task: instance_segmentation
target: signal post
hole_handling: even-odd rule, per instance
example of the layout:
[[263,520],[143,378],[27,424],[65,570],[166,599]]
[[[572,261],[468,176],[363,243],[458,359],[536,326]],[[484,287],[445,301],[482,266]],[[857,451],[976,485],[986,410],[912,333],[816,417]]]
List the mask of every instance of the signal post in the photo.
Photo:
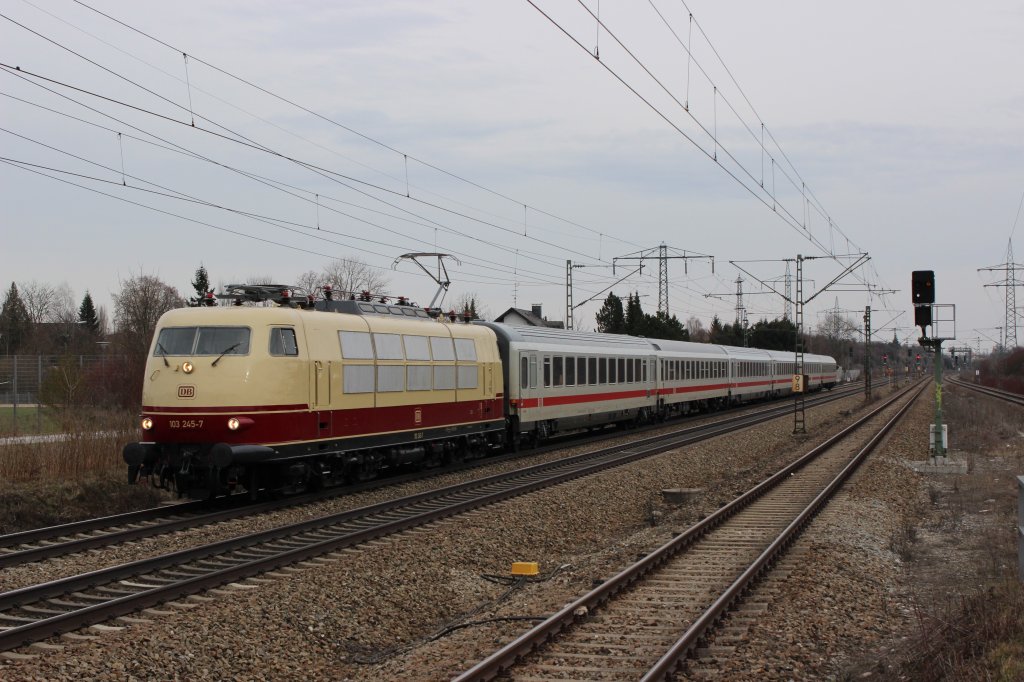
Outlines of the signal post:
[[[935,419],[930,431],[930,450],[934,463],[939,458],[943,458],[948,448],[946,428],[942,421],[942,341],[955,339],[955,307],[950,304],[935,304],[934,271],[913,271],[912,276],[912,294],[915,316],[915,325],[921,328],[922,335],[919,342],[922,347],[934,349],[935,413]],[[939,321],[952,324],[954,332],[953,337],[940,337],[937,329]],[[947,308],[951,310],[950,320],[938,320],[938,308]]]

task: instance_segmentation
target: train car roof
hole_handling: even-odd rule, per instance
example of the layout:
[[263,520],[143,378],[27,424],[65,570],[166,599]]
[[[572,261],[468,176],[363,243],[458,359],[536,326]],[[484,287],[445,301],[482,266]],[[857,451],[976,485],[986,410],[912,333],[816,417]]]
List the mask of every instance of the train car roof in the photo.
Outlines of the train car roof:
[[173,309],[163,314],[158,322],[158,327],[175,326],[230,325],[247,326],[257,321],[264,324],[299,324],[300,318],[304,311],[294,308],[279,306],[258,307],[244,306],[213,306],[209,307],[190,307]]
[[490,328],[500,337],[510,342],[521,343],[532,343],[545,345],[600,349],[605,351],[617,349],[640,351],[649,351],[654,350],[653,344],[647,339],[625,335],[577,331],[546,327],[510,325],[492,322],[476,321],[475,324]]
[[710,356],[719,359],[725,358],[726,354],[722,346],[688,341],[653,339],[649,343],[657,350],[673,354],[685,354],[691,356]]
[[721,346],[728,357],[740,361],[764,361],[771,360],[771,356],[768,350],[757,348],[729,346]]

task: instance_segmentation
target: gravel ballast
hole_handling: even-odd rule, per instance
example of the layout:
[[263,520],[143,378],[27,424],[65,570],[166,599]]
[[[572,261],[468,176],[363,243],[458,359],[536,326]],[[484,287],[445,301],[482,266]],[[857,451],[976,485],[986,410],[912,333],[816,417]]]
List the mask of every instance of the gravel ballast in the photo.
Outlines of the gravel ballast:
[[[808,412],[809,437],[794,439],[791,419],[783,418],[739,434],[722,437],[340,553],[333,558],[219,591],[208,600],[187,600],[192,608],[162,607],[166,615],[138,614],[149,620],[58,651],[19,650],[39,657],[3,663],[0,676],[12,679],[369,679],[438,680],[450,678],[531,626],[531,618],[544,617],[659,544],[763,478],[862,411],[862,395]],[[907,519],[933,510],[926,478],[902,465],[905,458],[921,459],[920,435],[930,415],[925,398],[804,537],[810,559],[771,590],[785,593],[785,609],[770,609],[771,617],[751,630],[750,642],[739,648],[724,677],[821,679],[864,664],[865,650],[877,656],[901,641],[911,603],[906,598]],[[512,561],[539,561],[544,579],[513,589],[488,574],[507,575]],[[660,500],[663,488],[702,488],[706,491],[692,504],[671,509]],[[495,618],[515,619],[458,627]],[[357,507],[369,501],[342,498]]]

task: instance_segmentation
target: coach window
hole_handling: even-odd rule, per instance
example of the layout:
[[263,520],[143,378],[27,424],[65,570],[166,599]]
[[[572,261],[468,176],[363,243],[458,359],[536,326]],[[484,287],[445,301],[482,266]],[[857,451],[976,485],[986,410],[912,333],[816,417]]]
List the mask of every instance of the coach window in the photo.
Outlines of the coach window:
[[565,360],[565,375],[566,377],[565,386],[576,386],[576,358],[568,355]]
[[457,367],[457,387],[460,389],[476,389],[478,386],[478,372],[477,365],[461,365]]
[[616,384],[618,376],[617,373],[617,358],[609,358],[608,361],[609,365],[608,376],[608,384]]
[[576,363],[577,367],[576,371],[577,385],[583,386],[587,384],[587,376],[586,371],[587,359],[584,357],[578,357]]
[[587,358],[588,370],[588,383],[595,386],[598,382],[598,358],[594,357]]
[[625,360],[626,368],[626,380],[630,383],[634,383],[635,375],[635,370],[634,359],[630,358]]
[[551,356],[544,356],[543,361],[543,377],[544,387],[551,387]]
[[434,371],[433,384],[435,390],[448,390],[455,389],[455,366],[451,365],[441,365],[432,367]]
[[600,384],[604,385],[608,383],[608,358],[602,357],[598,358],[600,371],[599,370]]
[[405,360],[400,334],[394,334],[374,333],[373,337],[377,360]]
[[427,391],[431,390],[432,382],[432,369],[430,365],[407,365],[407,389],[410,391]]
[[458,338],[454,339],[456,356],[459,361],[471,362],[475,362],[477,357],[474,339]]
[[555,356],[553,359],[553,370],[554,386],[558,387],[564,384],[563,364],[564,360],[562,356]]
[[367,332],[360,332],[340,331],[339,336],[342,352],[342,357],[346,359],[373,359],[374,357],[370,334]]
[[523,390],[529,387],[529,362],[527,356],[522,356],[520,360],[520,385]]
[[405,365],[381,365],[377,367],[377,392],[397,392],[404,391],[405,369]]
[[430,337],[430,344],[434,361],[451,361],[455,360],[455,356],[451,338],[445,337]]
[[422,361],[431,361],[428,338],[424,336],[403,335],[406,358],[409,360]]
[[271,328],[270,333],[269,352],[271,356],[297,356],[298,354],[295,331],[291,328]]
[[343,392],[347,394],[364,393],[370,393],[374,392],[374,365],[346,365],[343,369]]

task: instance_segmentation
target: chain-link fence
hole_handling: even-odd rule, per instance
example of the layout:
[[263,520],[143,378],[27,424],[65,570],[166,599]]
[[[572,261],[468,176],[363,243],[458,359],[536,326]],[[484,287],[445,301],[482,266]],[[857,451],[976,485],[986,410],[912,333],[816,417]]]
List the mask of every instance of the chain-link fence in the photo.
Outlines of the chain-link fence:
[[14,432],[41,427],[44,409],[48,407],[89,406],[103,406],[117,402],[119,387],[123,385],[126,358],[118,355],[9,355],[0,357],[0,432]]

